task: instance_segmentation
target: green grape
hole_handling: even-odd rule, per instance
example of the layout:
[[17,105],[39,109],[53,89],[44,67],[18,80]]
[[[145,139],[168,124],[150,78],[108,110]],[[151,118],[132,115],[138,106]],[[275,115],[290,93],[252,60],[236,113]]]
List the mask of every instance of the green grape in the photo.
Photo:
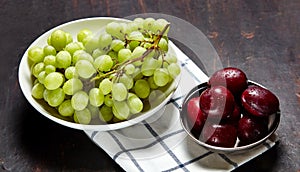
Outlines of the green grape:
[[133,78],[131,76],[124,74],[123,75],[119,77],[119,82],[124,84],[125,86],[128,90],[132,88],[134,83]]
[[151,31],[154,26],[155,20],[154,18],[146,18],[143,23],[143,27],[145,31],[146,30]]
[[94,59],[90,54],[83,50],[78,50],[74,52],[73,55],[72,63],[75,64],[78,62],[76,61],[82,60],[86,60],[90,62],[91,63],[95,62],[94,61]]
[[162,50],[166,52],[168,51],[168,43],[166,39],[162,38],[161,38],[158,44],[158,47]]
[[143,99],[148,97],[150,93],[150,87],[147,81],[143,79],[140,79],[136,81],[133,88],[135,93],[138,97]]
[[136,18],[132,21],[134,22],[140,24],[138,25],[143,24],[144,20],[145,19],[139,17],[137,18]]
[[129,64],[125,66],[124,69],[126,74],[128,75],[132,75],[135,71],[135,66],[133,64]]
[[131,40],[140,41],[140,42],[144,41],[144,37],[142,33],[139,31],[133,31],[128,35],[128,39]]
[[[164,19],[157,19],[154,23],[153,28],[152,26],[152,30],[153,32],[158,34],[159,33],[165,28],[167,24],[169,24],[169,22],[168,22]],[[166,36],[169,30],[169,29],[168,27],[164,34],[164,36]]]
[[72,106],[76,111],[80,111],[86,108],[88,104],[89,100],[89,97],[87,93],[83,91],[79,91],[77,92],[72,96],[71,101]]
[[72,59],[71,54],[67,51],[61,50],[63,51],[58,52],[56,56],[56,67],[59,68],[63,68],[65,69],[71,65]]
[[176,63],[170,63],[172,64],[168,65],[167,69],[169,73],[172,78],[175,78],[180,74],[181,70],[178,64]]
[[159,67],[159,63],[158,60],[157,60],[153,58],[147,58],[149,59],[145,59],[141,67],[141,71],[144,76],[152,76],[155,70]]
[[45,56],[43,61],[45,65],[51,65],[56,66],[56,56],[54,55],[49,55]]
[[74,115],[74,120],[75,122],[80,124],[84,124],[86,125],[90,123],[92,118],[91,115],[90,111],[86,108],[82,110],[77,111],[79,110],[75,110]]
[[75,67],[73,66],[68,66],[70,67],[66,68],[64,75],[65,75],[66,79],[77,78],[78,78],[78,74]]
[[79,76],[86,79],[89,78],[96,73],[96,70],[93,65],[89,61],[85,60],[80,60],[75,64],[75,68]]
[[112,42],[113,40],[111,35],[106,33],[102,33],[99,38],[101,48],[102,47],[103,48],[109,46]]
[[67,32],[65,32],[66,36],[66,45],[70,44],[69,43],[73,42],[73,38],[71,34]]
[[132,93],[131,92],[128,96],[127,103],[129,107],[131,113],[134,114],[141,112],[143,109],[143,103],[140,99],[139,97]]
[[129,28],[127,23],[119,23],[121,27],[121,28],[120,32],[125,35],[125,34],[129,34],[130,32],[130,28]]
[[101,47],[101,44],[99,40],[99,36],[93,35],[88,36],[86,39],[85,37],[84,44],[86,52],[89,52],[87,53],[92,54],[93,51],[98,48]]
[[68,44],[67,44],[64,50],[67,51],[68,51],[72,56],[74,52],[78,50],[83,50],[84,48],[83,44],[80,42],[72,42]]
[[105,105],[104,105],[102,106],[101,106],[99,115],[99,119],[103,121],[103,122],[107,122],[111,121],[113,117],[112,108]]
[[[131,59],[135,59],[141,57],[147,50],[144,48],[139,46],[135,48],[132,53]],[[133,63],[135,66],[140,66],[142,63],[142,61],[140,60]]]
[[135,68],[135,70],[133,74],[132,75],[135,81],[143,78],[143,74],[141,73],[141,69],[139,68]]
[[50,90],[47,90],[45,87],[43,94],[43,98],[47,103],[48,101],[48,97]]
[[130,50],[132,50],[132,51],[141,44],[140,43],[139,41],[130,41],[129,44]]
[[90,104],[88,104],[87,109],[89,110],[91,114],[91,118],[94,119],[98,117],[100,112],[99,109],[99,107],[94,106]]
[[114,37],[118,38],[120,39],[124,37],[124,35],[125,34],[121,33],[122,27],[122,25],[118,23],[114,22],[110,22],[112,23],[108,23],[106,26],[106,32]]
[[71,99],[70,101],[69,99],[64,101],[59,105],[58,110],[59,114],[65,117],[71,116],[73,115],[75,111],[72,106],[71,103]]
[[113,100],[120,101],[122,101],[126,99],[127,98],[127,94],[128,92],[124,84],[122,83],[114,83],[112,87],[112,91],[111,92]]
[[159,87],[155,84],[153,76],[149,77],[147,80],[149,85],[151,89],[156,89]]
[[131,50],[129,49],[124,49],[126,48],[119,50],[118,53],[117,59],[119,63],[121,63],[131,58]]
[[47,65],[46,64],[45,69],[46,74],[48,74],[56,71],[56,67],[52,65]]
[[63,88],[64,93],[68,95],[73,95],[77,92],[83,89],[83,84],[80,79],[74,78],[70,78],[72,79],[67,80],[64,84],[62,88]]
[[126,102],[127,101],[114,101],[113,104],[112,109],[112,113],[113,111],[114,116],[120,120],[125,120],[129,118],[130,114],[130,110]]
[[35,63],[42,62],[44,59],[44,52],[42,48],[38,47],[33,47],[29,49],[28,52],[28,57],[31,61]]
[[51,33],[48,44],[53,46],[56,50],[57,51],[61,51],[67,44],[68,39],[66,33],[64,31],[60,30],[55,30],[55,31]]
[[95,68],[99,70],[100,71],[101,71],[105,72],[110,71],[111,67],[112,69],[113,63],[112,58],[108,55],[103,55],[98,57],[97,57],[94,62],[94,64]]
[[153,75],[154,79],[154,83],[159,86],[161,87],[166,85],[169,81],[169,74],[167,69],[163,68],[160,68],[156,69]]
[[45,76],[46,78],[47,74],[45,71],[41,71],[38,76],[37,78],[40,83],[43,84],[44,84]]
[[45,64],[42,62],[38,62],[40,63],[35,64],[32,69],[32,74],[37,78],[40,72],[44,71],[45,68]]
[[38,83],[34,85],[31,92],[32,96],[37,99],[43,99],[43,95],[45,88],[43,84],[39,83]]
[[53,46],[49,45],[46,45],[43,49],[44,56],[48,56],[49,55],[55,56],[56,54],[56,50]]
[[94,50],[92,54],[92,57],[95,59],[100,56],[103,55],[107,54],[105,52],[105,51],[99,48],[98,48]]
[[143,24],[136,21],[132,21],[134,22],[131,22],[127,24],[127,34],[128,34],[133,31],[142,31],[143,25]]
[[56,88],[58,89],[50,90],[49,91],[47,95],[47,101],[50,106],[55,107],[59,106],[64,100],[65,99],[65,95],[62,89],[63,88]]
[[113,103],[112,97],[111,94],[107,94],[106,96],[105,94],[104,100],[104,104],[109,107],[112,107]]
[[164,58],[165,61],[169,63],[177,63],[177,57],[176,56],[171,54],[167,54]]
[[118,52],[120,50],[125,48],[125,42],[124,42],[120,40],[116,39],[112,41],[111,44],[111,49],[116,52]]
[[79,31],[77,35],[77,41],[82,42],[83,42],[83,40],[87,37],[92,34],[92,30],[91,32],[89,29],[83,29]]
[[104,101],[104,97],[103,93],[98,89],[100,88],[92,88],[89,92],[89,101],[91,105],[98,107],[102,105]]
[[108,78],[103,79],[100,83],[99,86],[100,91],[105,95],[109,94],[111,92],[113,84]]
[[45,77],[44,82],[44,86],[49,90],[54,90],[58,88],[62,85],[64,81],[64,77],[63,74],[62,74],[58,72],[53,72],[49,74]]

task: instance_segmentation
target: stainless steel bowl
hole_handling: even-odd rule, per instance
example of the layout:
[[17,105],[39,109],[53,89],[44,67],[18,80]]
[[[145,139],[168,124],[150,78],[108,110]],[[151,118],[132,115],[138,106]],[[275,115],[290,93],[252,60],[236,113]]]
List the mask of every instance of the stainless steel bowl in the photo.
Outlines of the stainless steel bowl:
[[[193,88],[186,96],[182,104],[180,111],[180,120],[183,128],[190,138],[201,146],[211,151],[219,153],[241,153],[245,151],[249,151],[250,149],[262,144],[264,142],[269,138],[271,139],[274,133],[278,127],[280,120],[280,111],[277,112],[269,116],[268,130],[268,134],[263,138],[260,140],[250,144],[242,146],[237,146],[239,142],[238,138],[237,140],[235,146],[231,148],[227,148],[223,147],[213,146],[205,143],[196,138],[191,132],[191,128],[188,124],[187,119],[187,113],[186,106],[188,101],[192,98],[200,95],[208,86],[207,82],[205,82]],[[259,84],[252,81],[248,81],[249,86],[250,85],[258,85],[265,88],[265,87]]]

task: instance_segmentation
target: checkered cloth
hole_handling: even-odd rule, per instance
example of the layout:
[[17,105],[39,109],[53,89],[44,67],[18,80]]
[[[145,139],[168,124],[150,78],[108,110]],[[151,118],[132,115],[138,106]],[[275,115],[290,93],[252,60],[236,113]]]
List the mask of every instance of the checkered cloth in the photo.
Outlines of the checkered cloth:
[[186,94],[195,86],[203,82],[207,81],[208,77],[183,53],[173,44],[176,53],[182,66],[182,72],[179,86],[173,97],[162,110],[158,112],[152,117],[147,119],[136,125],[115,131],[107,131],[103,132],[97,131],[85,131],[87,135],[115,161],[126,171],[147,171],[151,172],[156,171],[230,171],[236,168],[266,151],[274,146],[277,141],[276,135],[262,144],[242,154],[226,154],[214,153],[205,149],[190,139],[184,131],[179,120],[179,108]]

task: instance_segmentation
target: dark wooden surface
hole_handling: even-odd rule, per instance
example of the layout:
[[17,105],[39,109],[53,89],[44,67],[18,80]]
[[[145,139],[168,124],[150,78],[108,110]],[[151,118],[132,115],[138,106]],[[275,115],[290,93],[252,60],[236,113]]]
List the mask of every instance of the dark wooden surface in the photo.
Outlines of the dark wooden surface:
[[280,125],[277,132],[280,139],[279,144],[267,152],[239,168],[237,171],[300,171],[300,101],[300,17],[300,0],[253,0],[241,1],[237,0],[229,1],[205,0],[198,1],[188,0],[155,0],[151,1],[139,0],[108,0],[104,1],[90,0],[55,0],[51,1],[31,0],[0,0],[0,55],[1,59],[0,78],[0,171],[123,171],[120,167],[103,151],[93,143],[83,132],[58,125],[42,116],[27,102],[20,89],[17,76],[19,62],[24,52],[31,42],[46,31],[57,25],[76,19],[88,17],[101,16],[123,17],[139,13],[163,13],[175,16],[188,21],[202,31],[209,39],[217,51],[224,66],[235,66],[245,71],[250,79],[258,82],[270,88],[280,99],[282,116]]

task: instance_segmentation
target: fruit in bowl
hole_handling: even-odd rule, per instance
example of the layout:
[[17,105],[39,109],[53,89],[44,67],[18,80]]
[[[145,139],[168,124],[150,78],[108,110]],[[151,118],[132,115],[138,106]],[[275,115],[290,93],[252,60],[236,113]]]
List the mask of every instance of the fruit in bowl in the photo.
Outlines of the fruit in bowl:
[[271,91],[260,85],[252,81],[248,80],[246,74],[240,69],[232,67],[228,67],[217,71],[210,77],[207,83],[200,84],[189,92],[182,105],[181,116],[181,120],[183,127],[192,138],[201,145],[213,150],[213,151],[228,152],[246,149],[259,144],[271,135],[276,129],[278,125],[280,116],[279,109],[279,100]]
[[19,69],[19,80],[22,91],[29,102],[40,112],[47,117],[63,125],[78,129],[97,130],[109,130],[123,128],[138,123],[152,115],[168,102],[177,86],[181,68],[177,63],[177,58],[169,43],[167,35],[170,25],[166,20],[149,18],[144,19],[138,18],[132,21],[122,19],[106,17],[99,17],[79,20],[67,23],[54,28],[44,34],[31,44],[25,53],[21,61]]

